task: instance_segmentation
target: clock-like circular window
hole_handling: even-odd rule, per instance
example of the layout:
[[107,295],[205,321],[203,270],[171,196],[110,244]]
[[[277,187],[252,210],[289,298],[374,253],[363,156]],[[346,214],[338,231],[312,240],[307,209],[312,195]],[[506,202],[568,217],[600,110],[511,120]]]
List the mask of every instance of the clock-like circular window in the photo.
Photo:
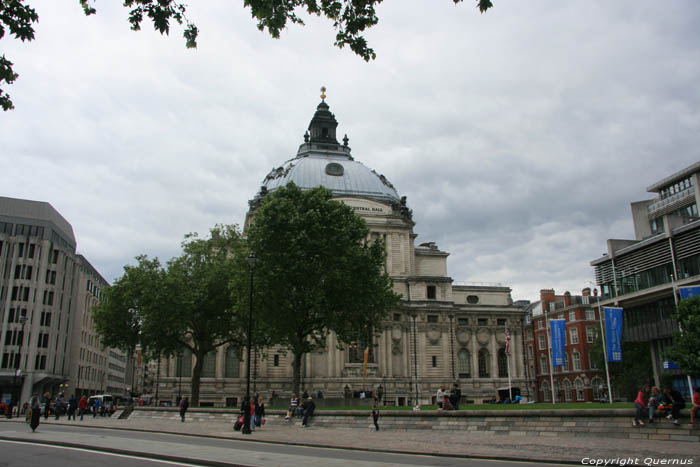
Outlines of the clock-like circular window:
[[468,304],[475,304],[479,303],[479,297],[475,295],[468,295],[466,299]]
[[333,162],[326,165],[325,171],[327,175],[336,176],[342,176],[344,173],[344,169],[342,165],[338,163]]

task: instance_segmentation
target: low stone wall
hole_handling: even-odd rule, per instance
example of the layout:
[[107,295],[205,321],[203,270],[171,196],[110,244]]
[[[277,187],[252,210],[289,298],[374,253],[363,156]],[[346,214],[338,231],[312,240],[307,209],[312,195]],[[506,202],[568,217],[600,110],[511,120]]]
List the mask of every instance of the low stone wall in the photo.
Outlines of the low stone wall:
[[[483,410],[469,411],[381,411],[379,424],[382,430],[452,430],[463,431],[467,436],[470,432],[495,435],[561,437],[565,436],[663,440],[700,442],[700,429],[691,429],[687,424],[687,418],[683,420],[684,425],[679,427],[664,419],[644,427],[632,427],[633,409],[618,409],[612,410],[592,409],[588,410],[547,410],[487,411]],[[369,411],[325,411],[317,411],[309,424],[313,426],[352,429],[374,429]],[[238,416],[238,409],[195,408],[188,410],[187,417],[189,422],[212,422],[233,424]],[[137,407],[128,419],[144,418],[179,421],[179,411],[175,408],[161,408]],[[300,424],[300,418],[294,418],[291,422],[284,421],[284,411],[270,410],[266,412],[268,423],[281,424],[287,423]]]

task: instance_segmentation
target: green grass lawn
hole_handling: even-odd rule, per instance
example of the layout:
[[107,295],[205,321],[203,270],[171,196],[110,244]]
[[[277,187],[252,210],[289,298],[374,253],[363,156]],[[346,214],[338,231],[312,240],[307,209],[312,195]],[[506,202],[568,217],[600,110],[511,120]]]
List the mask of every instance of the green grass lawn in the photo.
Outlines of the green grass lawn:
[[[601,409],[620,409],[633,408],[634,404],[626,402],[617,402],[612,404],[606,403],[559,403],[555,404],[547,403],[521,404],[460,404],[460,410],[491,410],[495,411],[504,410],[553,410],[576,409],[580,410]],[[317,406],[316,411],[335,410],[362,411],[372,410],[369,404],[365,406],[343,406],[323,407]],[[409,406],[383,406],[379,405],[379,410],[411,411],[413,408]],[[288,406],[275,406],[266,406],[267,410],[286,410]],[[435,405],[421,406],[421,410],[430,411],[434,411],[438,409]]]

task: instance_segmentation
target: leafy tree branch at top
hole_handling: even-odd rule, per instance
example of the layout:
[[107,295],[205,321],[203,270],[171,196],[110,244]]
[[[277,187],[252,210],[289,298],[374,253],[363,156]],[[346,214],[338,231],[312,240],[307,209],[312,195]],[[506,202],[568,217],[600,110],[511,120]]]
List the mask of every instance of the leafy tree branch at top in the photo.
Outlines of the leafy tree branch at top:
[[[258,29],[266,31],[274,38],[279,38],[281,32],[290,23],[303,25],[304,21],[296,12],[305,10],[310,15],[322,16],[331,21],[336,32],[334,45],[340,48],[347,46],[355,53],[367,61],[376,58],[376,54],[362,35],[369,28],[377,24],[379,20],[375,7],[384,0],[243,0],[244,6],[250,8],[252,17],[256,20]],[[139,31],[145,18],[153,24],[154,29],[162,34],[169,34],[172,21],[184,26],[183,35],[187,48],[196,48],[199,30],[196,25],[188,20],[186,13],[187,6],[175,0],[124,0],[124,7],[129,8],[128,19],[132,30]],[[0,0],[0,40],[4,37],[6,30],[16,38],[26,42],[35,39],[33,24],[39,21],[39,14],[24,0]],[[2,88],[6,85],[12,84],[19,76],[13,69],[13,64],[3,54],[0,58],[0,106],[6,111],[14,108],[11,98]],[[97,11],[91,0],[78,0],[86,16],[94,15]],[[476,0],[478,9],[483,13],[493,6],[492,0]],[[457,5],[465,0],[451,0]]]

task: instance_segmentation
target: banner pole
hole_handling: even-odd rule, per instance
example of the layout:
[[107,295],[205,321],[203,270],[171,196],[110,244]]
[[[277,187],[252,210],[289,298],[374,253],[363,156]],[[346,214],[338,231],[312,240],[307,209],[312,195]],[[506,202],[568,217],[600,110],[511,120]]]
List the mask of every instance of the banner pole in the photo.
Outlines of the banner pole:
[[511,376],[510,363],[510,336],[507,326],[505,330],[506,334],[506,349],[507,369],[508,377],[509,397],[512,404],[513,399],[512,394]]
[[545,317],[547,328],[547,339],[549,346],[549,351],[548,353],[550,369],[550,381],[551,387],[550,385],[552,396],[552,400],[553,404],[556,404],[556,397],[554,389],[553,380],[554,382],[553,375],[553,365],[552,346],[549,320],[546,313]]
[[609,369],[606,342],[605,331],[603,327],[603,321],[600,302],[602,297],[602,287],[601,289],[601,295],[598,296],[598,307],[599,321],[601,332],[602,341],[604,356],[604,360],[606,373],[606,377],[608,393],[609,403],[613,403]]

